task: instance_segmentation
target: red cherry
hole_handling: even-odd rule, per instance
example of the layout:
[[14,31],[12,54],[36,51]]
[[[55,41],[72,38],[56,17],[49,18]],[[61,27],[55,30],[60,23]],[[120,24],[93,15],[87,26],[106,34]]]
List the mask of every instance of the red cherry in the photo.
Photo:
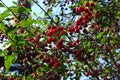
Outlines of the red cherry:
[[76,13],[79,13],[84,11],[84,7],[82,6],[78,7],[76,7]]
[[74,47],[78,44],[75,42],[74,42],[70,44],[72,45],[70,46]]
[[12,77],[10,77],[9,80],[14,80],[14,78]]
[[97,31],[99,29],[99,25],[96,25],[95,28]]
[[98,13],[95,13],[94,16],[96,18],[98,18],[99,14],[98,16]]
[[18,23],[18,20],[14,20],[15,23]]
[[88,15],[89,17],[92,16],[92,12],[88,12]]
[[65,30],[62,30],[61,34],[64,35],[66,33]]
[[76,7],[76,13],[79,13],[79,7]]
[[90,11],[88,10],[90,9],[86,8],[84,10],[86,13]]
[[83,15],[83,19],[84,21],[87,20],[88,16],[89,15],[85,15],[84,17]]
[[92,1],[90,4],[91,7],[94,7],[95,5],[94,1],[93,3]]
[[86,28],[85,30],[84,28],[83,33],[88,34],[88,32]]
[[81,22],[79,21],[81,20],[77,20],[76,22],[76,26],[79,26]]
[[57,61],[57,59],[53,58],[51,58],[50,61],[50,63],[55,64]]
[[47,41],[49,43],[53,41],[53,38],[49,37],[48,36]]
[[28,40],[29,42],[33,42],[31,41],[35,40],[31,37],[29,37]]
[[91,73],[87,72],[86,71],[85,76],[89,76],[90,74]]
[[47,58],[42,58],[42,62],[47,62]]
[[92,24],[88,27],[90,28],[94,28],[93,24]]
[[87,3],[86,1],[85,6],[88,7],[89,5],[88,1]]
[[24,29],[20,29],[20,33],[24,33]]
[[91,11],[93,11],[93,8],[91,7],[88,9]]
[[63,48],[64,46],[63,47],[63,42],[58,42],[57,44],[56,42],[56,47],[59,48]]
[[63,29],[63,27],[58,27],[57,29],[60,31],[64,30]]
[[75,49],[71,52],[73,52],[73,54],[77,54],[77,50]]
[[37,30],[34,30],[34,34],[38,33],[37,32]]
[[99,71],[98,70],[94,70],[94,74],[97,75],[98,75]]
[[79,9],[80,12],[83,12],[84,11],[84,7],[82,6],[80,6]]
[[61,62],[59,60],[58,62],[54,64],[55,69],[56,68],[60,66],[61,64]]
[[104,45],[102,44],[98,47],[101,49],[102,49]]

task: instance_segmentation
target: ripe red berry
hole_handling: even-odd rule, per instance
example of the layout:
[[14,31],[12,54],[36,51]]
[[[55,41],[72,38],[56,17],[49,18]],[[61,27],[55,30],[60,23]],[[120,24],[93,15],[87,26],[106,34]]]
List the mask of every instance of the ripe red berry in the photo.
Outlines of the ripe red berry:
[[85,6],[88,7],[89,5],[88,1],[87,3],[86,1]]
[[53,41],[53,38],[49,37],[48,36],[47,41],[49,43]]
[[86,71],[85,76],[89,76],[90,74],[91,73],[87,72]]
[[76,13],[79,13],[79,7],[76,7]]
[[98,13],[95,13],[94,16],[96,18],[98,18],[99,14],[98,16]]
[[64,35],[65,34],[65,30],[62,30],[61,34]]
[[24,29],[20,29],[20,33],[24,33]]
[[80,6],[79,9],[80,12],[83,12],[84,11],[84,7],[82,6]]
[[57,61],[57,59],[53,58],[51,58],[50,61],[50,63],[55,64]]
[[56,42],[56,47],[59,48],[63,48],[63,42],[58,42],[57,44]]
[[74,47],[78,44],[75,42],[74,42],[70,44],[72,45],[70,46]]
[[10,77],[9,80],[14,80],[14,78],[12,77]]
[[96,25],[95,28],[97,31],[99,29],[99,25]]
[[61,64],[61,62],[59,60],[58,62],[54,64],[55,69],[56,68],[60,66]]
[[86,28],[85,30],[84,28],[83,33],[88,34],[88,32]]
[[94,28],[93,24],[92,24],[88,27],[90,28]]
[[33,42],[31,41],[35,40],[31,37],[29,37],[28,40],[29,42]]
[[34,34],[37,34],[37,30],[34,30]]
[[84,11],[84,7],[82,6],[78,7],[76,7],[76,13],[79,13]]
[[90,11],[88,10],[90,9],[86,8],[84,10],[86,13]]
[[102,44],[98,47],[101,49],[102,49],[104,45]]
[[15,23],[18,23],[18,20],[14,20]]
[[88,9],[91,11],[93,11],[93,8],[91,7]]
[[95,5],[94,1],[93,3],[92,1],[90,4],[91,7],[94,7]]

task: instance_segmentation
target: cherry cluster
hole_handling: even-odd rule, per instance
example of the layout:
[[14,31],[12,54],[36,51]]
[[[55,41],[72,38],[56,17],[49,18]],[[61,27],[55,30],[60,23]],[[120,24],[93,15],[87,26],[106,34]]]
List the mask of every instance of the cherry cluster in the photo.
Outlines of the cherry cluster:
[[[94,24],[90,22],[93,20],[99,17],[99,16],[96,10],[94,10],[95,6],[95,2],[86,2],[85,5],[77,7],[76,8],[76,12],[77,14],[81,14],[80,18],[76,21],[76,26],[81,26],[79,27],[83,26],[84,27],[83,32],[83,33],[88,34],[89,33],[87,29],[85,29],[89,26],[91,28],[95,28],[97,31],[99,29],[99,25],[95,23]],[[81,29],[81,28],[80,27],[80,29]]]

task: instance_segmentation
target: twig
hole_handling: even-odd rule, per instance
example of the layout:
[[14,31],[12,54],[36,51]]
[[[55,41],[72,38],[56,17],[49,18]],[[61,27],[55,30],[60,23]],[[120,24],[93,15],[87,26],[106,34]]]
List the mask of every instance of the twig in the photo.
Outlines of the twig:
[[57,24],[49,14],[39,5],[36,1],[32,0],[41,10],[42,8],[42,12],[43,10],[44,12],[49,18],[50,19],[56,24]]

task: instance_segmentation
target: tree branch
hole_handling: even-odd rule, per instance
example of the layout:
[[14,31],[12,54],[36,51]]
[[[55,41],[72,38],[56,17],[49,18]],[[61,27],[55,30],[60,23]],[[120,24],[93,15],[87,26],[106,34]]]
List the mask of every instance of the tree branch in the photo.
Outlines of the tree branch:
[[43,11],[49,18],[50,19],[56,24],[57,24],[49,14],[36,2],[37,1],[31,0]]

